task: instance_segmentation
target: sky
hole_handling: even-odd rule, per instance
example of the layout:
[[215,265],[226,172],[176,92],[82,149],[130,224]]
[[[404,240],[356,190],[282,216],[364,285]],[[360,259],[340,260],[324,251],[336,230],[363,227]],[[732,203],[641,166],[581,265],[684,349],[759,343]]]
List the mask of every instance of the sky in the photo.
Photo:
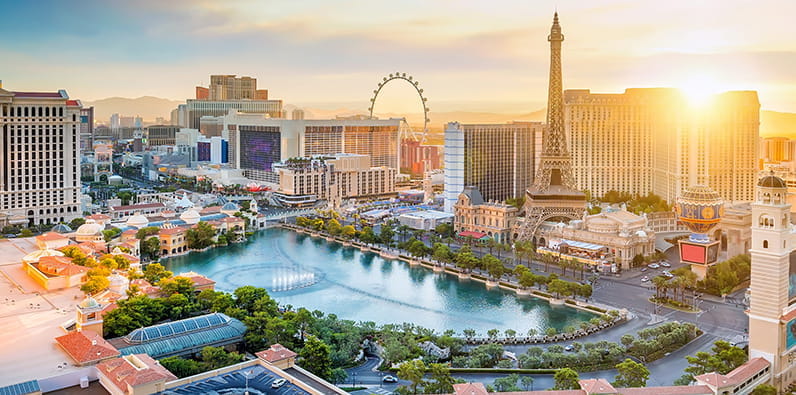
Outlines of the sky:
[[[758,90],[763,109],[796,112],[796,0],[608,0],[594,1],[572,0],[398,0],[245,0],[201,1],[48,0],[26,1],[0,0],[0,78],[7,90],[67,90],[71,97],[90,101],[113,96],[126,97],[152,96],[180,100],[193,97],[195,85],[207,86],[210,74],[239,74],[258,78],[258,88],[269,89],[269,95],[291,104],[307,105],[336,104],[366,108],[379,80],[391,73],[404,72],[418,80],[433,110],[533,111],[545,105],[549,62],[548,34],[554,10],[558,10],[563,33],[564,89],[590,89],[594,92],[620,92],[629,87],[681,87],[697,91]],[[421,105],[412,87],[391,82],[377,100],[376,109],[385,112],[417,111]]]

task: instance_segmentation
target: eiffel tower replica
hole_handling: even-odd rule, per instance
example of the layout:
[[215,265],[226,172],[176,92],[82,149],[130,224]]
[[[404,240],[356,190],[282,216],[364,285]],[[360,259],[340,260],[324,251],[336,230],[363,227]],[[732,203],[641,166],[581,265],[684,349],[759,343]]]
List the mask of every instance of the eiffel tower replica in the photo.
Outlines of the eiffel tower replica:
[[548,40],[551,48],[547,118],[547,126],[543,135],[543,148],[533,185],[526,190],[526,201],[524,206],[525,218],[518,221],[517,240],[526,240],[533,237],[542,222],[550,220],[567,221],[582,218],[586,205],[585,194],[576,188],[571,167],[571,158],[567,147],[563,121],[563,97],[561,62],[561,47],[564,40],[556,11]]

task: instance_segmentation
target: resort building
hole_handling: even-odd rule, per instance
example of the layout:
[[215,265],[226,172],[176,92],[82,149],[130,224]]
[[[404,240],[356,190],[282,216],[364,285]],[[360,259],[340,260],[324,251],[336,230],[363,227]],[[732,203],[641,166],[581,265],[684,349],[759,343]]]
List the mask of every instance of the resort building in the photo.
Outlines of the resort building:
[[544,125],[540,122],[517,122],[505,124],[461,124],[456,121],[446,124],[444,149],[445,159],[445,212],[452,212],[459,195],[463,191],[465,186],[477,186],[486,200],[502,201],[523,196],[527,187],[533,183],[534,170],[535,135],[542,132]]
[[518,209],[514,206],[499,202],[485,200],[481,194],[478,187],[468,185],[459,195],[458,199],[453,209],[454,220],[453,224],[455,232],[475,232],[491,238],[500,243],[509,243],[512,239],[512,229],[518,214]]
[[398,216],[398,220],[401,224],[417,230],[434,230],[439,225],[445,223],[453,224],[454,214],[444,212],[435,210],[420,210],[418,211],[413,211],[401,214]]
[[78,265],[72,263],[72,259],[64,256],[43,256],[36,262],[23,262],[23,267],[25,271],[29,276],[46,290],[50,291],[78,286],[84,283],[86,279],[86,275],[90,268]]
[[83,242],[103,241],[104,239],[103,233],[102,233],[105,228],[102,224],[97,223],[93,220],[89,219],[83,224],[78,227],[74,234],[74,238],[78,243]]
[[623,209],[609,208],[598,214],[586,215],[580,220],[574,220],[567,223],[547,221],[542,223],[533,239],[539,253],[553,255],[557,257],[575,259],[601,271],[614,272],[619,269],[626,270],[631,268],[633,259],[636,255],[647,256],[655,252],[655,234],[648,226],[646,217],[637,215]]
[[105,360],[119,356],[120,352],[103,338],[101,335],[91,330],[83,330],[70,332],[62,336],[55,338],[56,343],[74,360],[77,366],[93,365]]
[[147,354],[142,354],[129,355],[104,361],[97,365],[96,369],[101,385],[111,394],[118,394],[139,395],[161,393],[165,390],[166,383],[176,380],[176,376]]
[[109,213],[113,221],[125,221],[130,217],[136,215],[150,216],[159,215],[167,208],[163,203],[140,203],[136,204],[119,206],[113,206],[109,208]]
[[659,88],[627,89],[623,94],[596,94],[586,90],[568,90],[564,92],[564,114],[566,135],[570,142],[573,173],[578,189],[591,191],[592,196],[599,197],[612,190],[642,195],[652,192],[671,202],[689,185],[706,185],[717,191],[727,202],[748,202],[754,199],[753,186],[756,178],[759,137],[759,102],[755,91],[736,91],[718,94],[704,106],[695,109],[677,89]]
[[336,154],[327,156],[318,156],[310,158],[291,158],[284,162],[275,164],[274,168],[279,176],[279,188],[275,194],[276,199],[285,205],[294,206],[305,206],[314,204],[318,200],[327,200],[339,206],[342,199],[359,198],[372,198],[395,195],[395,182],[397,174],[397,168],[381,167],[372,167],[370,157],[366,155],[344,154]]
[[278,183],[279,181],[273,165],[297,157],[309,157],[342,153],[365,155],[370,157],[370,167],[399,168],[399,148],[398,135],[401,119],[377,120],[291,120],[267,118],[260,115],[233,112],[226,116],[224,133],[229,139],[229,162],[232,167],[243,170],[246,177],[254,180]]
[[158,233],[158,236],[160,241],[161,257],[166,257],[180,255],[188,252],[186,237],[186,228],[165,223],[164,225]]
[[67,222],[82,215],[80,208],[80,152],[81,102],[70,99],[64,89],[57,92],[21,92],[4,90],[0,82],[0,154],[0,212],[13,218],[17,224],[24,217],[28,225]]

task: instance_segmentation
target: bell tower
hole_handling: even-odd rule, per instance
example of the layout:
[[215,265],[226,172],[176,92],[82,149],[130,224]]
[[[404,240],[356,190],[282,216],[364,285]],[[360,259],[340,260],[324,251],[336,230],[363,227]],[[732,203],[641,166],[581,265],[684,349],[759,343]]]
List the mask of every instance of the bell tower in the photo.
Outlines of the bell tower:
[[787,203],[787,187],[784,180],[771,175],[761,179],[757,185],[756,200],[752,205],[752,245],[750,249],[751,259],[751,298],[748,312],[749,322],[749,358],[763,357],[772,364],[773,385],[782,390],[796,380],[796,259],[790,213],[791,205]]
[[90,296],[88,296],[83,301],[76,306],[76,311],[77,315],[76,320],[76,331],[91,330],[102,336],[103,332],[103,325],[102,312],[103,306]]

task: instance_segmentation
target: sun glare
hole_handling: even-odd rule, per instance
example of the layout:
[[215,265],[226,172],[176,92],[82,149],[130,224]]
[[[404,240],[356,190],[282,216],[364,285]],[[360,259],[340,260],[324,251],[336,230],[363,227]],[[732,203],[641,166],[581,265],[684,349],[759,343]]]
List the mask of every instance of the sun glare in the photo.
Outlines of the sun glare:
[[693,106],[702,106],[708,103],[713,96],[719,93],[723,90],[722,88],[715,78],[708,74],[698,74],[689,76],[681,83],[679,88],[689,102]]

